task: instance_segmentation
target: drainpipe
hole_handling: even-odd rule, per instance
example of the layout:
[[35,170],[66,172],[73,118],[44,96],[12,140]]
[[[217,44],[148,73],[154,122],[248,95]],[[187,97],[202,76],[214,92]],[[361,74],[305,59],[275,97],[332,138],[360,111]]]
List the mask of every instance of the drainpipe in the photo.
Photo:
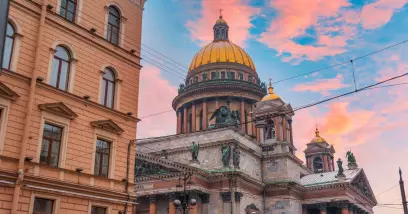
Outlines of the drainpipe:
[[30,125],[31,127],[31,116],[34,103],[34,99],[36,86],[36,81],[38,72],[41,68],[40,65],[41,49],[42,51],[41,44],[43,39],[43,35],[45,19],[47,13],[46,8],[48,0],[42,0],[41,7],[41,11],[39,24],[38,29],[38,35],[36,43],[36,50],[35,55],[34,68],[31,76],[30,87],[26,112],[25,123],[22,141],[21,144],[19,161],[18,168],[18,175],[15,186],[13,196],[11,211],[12,214],[16,214],[17,213],[19,197],[22,184],[24,177],[24,164],[27,145],[28,144]]
[[130,194],[128,190],[129,182],[129,172],[130,158],[131,146],[137,141],[135,140],[131,140],[128,145],[127,156],[126,173],[125,190],[125,191],[127,195],[126,201],[125,203],[124,214],[127,214],[128,206],[128,202],[130,198]]

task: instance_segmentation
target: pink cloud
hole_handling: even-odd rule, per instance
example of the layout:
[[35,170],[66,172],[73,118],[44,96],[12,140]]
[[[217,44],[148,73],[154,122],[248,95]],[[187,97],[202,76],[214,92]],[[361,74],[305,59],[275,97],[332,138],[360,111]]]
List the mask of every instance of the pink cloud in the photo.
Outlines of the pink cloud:
[[317,79],[317,80],[313,82],[303,83],[296,85],[293,89],[293,91],[303,91],[318,92],[325,96],[329,96],[329,91],[335,90],[343,88],[348,87],[348,85],[342,83],[343,79],[342,75],[338,74],[335,78],[329,79]]
[[384,25],[390,21],[395,10],[402,8],[408,1],[406,0],[380,0],[373,3],[364,6],[364,7],[361,14],[361,21],[364,28],[369,29],[374,29],[380,27]]
[[[272,21],[268,30],[261,34],[259,41],[278,51],[278,55],[285,53],[289,53],[290,57],[284,57],[283,61],[294,61],[298,62],[306,59],[313,60],[318,60],[325,56],[331,56],[345,52],[345,46],[350,38],[355,35],[355,30],[353,25],[356,21],[352,17],[350,12],[343,14],[341,9],[350,5],[347,0],[328,1],[314,0],[305,1],[301,0],[277,0],[271,2],[271,6],[278,11],[279,15],[276,19]],[[314,27],[317,35],[317,45],[304,45],[294,42],[293,39],[306,34],[306,30],[311,27]],[[335,32],[339,33],[336,37],[330,34]]]
[[196,20],[188,20],[186,25],[191,34],[192,39],[195,41],[199,41],[201,45],[204,45],[212,41],[213,41],[213,27],[215,23],[219,16],[219,12],[220,8],[224,8],[222,13],[223,17],[227,22],[229,26],[229,39],[233,42],[238,45],[243,46],[245,41],[249,38],[249,29],[253,26],[250,22],[251,17],[258,13],[260,11],[258,9],[248,6],[246,1],[240,0],[226,0],[220,1],[206,0],[201,1],[202,10],[200,12],[200,18]]
[[139,110],[138,115],[142,121],[138,123],[137,132],[138,139],[139,138],[161,136],[175,133],[176,121],[175,112],[168,112],[153,116],[148,116],[157,113],[167,111],[172,109],[171,105],[173,98],[177,96],[177,88],[169,84],[169,82],[160,75],[160,70],[156,67],[146,65],[142,70],[140,80]]

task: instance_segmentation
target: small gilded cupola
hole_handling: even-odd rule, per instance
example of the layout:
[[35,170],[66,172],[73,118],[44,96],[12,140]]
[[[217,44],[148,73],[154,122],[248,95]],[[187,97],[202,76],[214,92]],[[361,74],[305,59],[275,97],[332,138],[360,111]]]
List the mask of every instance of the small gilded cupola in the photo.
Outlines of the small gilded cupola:
[[315,173],[328,172],[335,171],[334,162],[334,155],[335,151],[333,146],[327,143],[325,139],[321,137],[317,126],[315,132],[315,136],[307,146],[305,152],[307,167]]
[[214,41],[227,41],[229,40],[228,35],[229,27],[227,23],[223,18],[221,12],[223,11],[221,10],[220,9],[220,14],[219,18],[216,22],[213,28],[214,32]]

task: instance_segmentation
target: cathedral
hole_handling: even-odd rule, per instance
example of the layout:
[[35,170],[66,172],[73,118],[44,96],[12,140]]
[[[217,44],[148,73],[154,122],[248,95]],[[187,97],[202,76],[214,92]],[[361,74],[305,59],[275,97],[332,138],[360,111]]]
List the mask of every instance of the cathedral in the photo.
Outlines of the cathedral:
[[135,194],[137,198],[136,214],[189,213],[194,214],[361,214],[373,213],[373,208],[377,203],[363,169],[359,168],[352,152],[348,152],[346,160],[335,159],[335,148],[320,135],[318,128],[311,136],[311,142],[304,142],[308,145],[304,152],[306,164],[296,156],[292,128],[294,113],[292,106],[276,94],[272,85],[261,82],[251,57],[240,47],[230,41],[228,24],[221,15],[213,27],[214,41],[203,47],[192,59],[184,84],[180,86],[172,104],[177,116],[177,134],[145,139],[136,141],[135,182]]

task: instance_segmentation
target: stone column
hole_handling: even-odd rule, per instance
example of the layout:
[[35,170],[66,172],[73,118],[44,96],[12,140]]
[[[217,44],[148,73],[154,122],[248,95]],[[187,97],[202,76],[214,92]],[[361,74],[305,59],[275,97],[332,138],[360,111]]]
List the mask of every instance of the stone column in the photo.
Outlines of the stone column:
[[201,204],[202,202],[201,210],[201,214],[208,214],[209,212],[209,205],[210,195],[208,194],[204,194],[202,195],[201,196]]
[[276,141],[280,141],[281,140],[280,131],[281,127],[280,126],[280,117],[276,117],[274,123],[275,121],[275,137]]
[[235,192],[234,195],[235,193],[234,197],[235,195],[235,214],[240,214],[240,202],[243,195],[241,192]]
[[223,202],[223,212],[221,213],[226,214],[231,214],[231,192],[220,192],[220,195]]
[[282,127],[283,133],[282,131],[283,137],[283,141],[284,141],[288,142],[287,137],[287,133],[286,128],[287,130],[286,122],[286,118],[282,118]]
[[169,200],[169,214],[176,214],[176,208],[173,202],[177,199],[177,194],[175,193],[170,193],[168,194]]
[[206,100],[204,100],[202,105],[203,111],[203,129],[206,130],[208,126],[207,127],[208,122],[207,115],[207,104]]
[[263,143],[264,143],[265,138],[264,133],[264,129],[263,128],[259,129],[260,131],[260,142]]
[[326,159],[328,166],[328,171],[333,171],[332,168],[331,159],[329,155],[326,155]]
[[191,132],[196,132],[196,105],[194,102],[192,105],[192,130],[189,131]]
[[320,214],[327,214],[327,208],[326,204],[320,204],[318,205],[320,212]]
[[177,134],[180,134],[182,129],[181,124],[181,113],[179,108],[177,111]]
[[246,127],[245,120],[245,105],[244,100],[241,100],[240,110],[241,112],[240,111],[241,123],[241,129],[244,133],[246,132],[245,127]]
[[290,128],[289,126],[290,130],[290,141],[292,145],[294,144],[293,139],[293,130],[292,121],[290,118],[289,123]]
[[349,214],[354,214],[353,210],[353,206],[355,205],[349,204],[348,208]]
[[183,110],[184,119],[183,117],[184,122],[183,120],[184,123],[183,126],[184,124],[183,129],[183,133],[187,133],[188,121],[187,123],[188,119],[187,121],[188,117],[187,112],[187,107],[185,106]]
[[340,206],[341,210],[341,214],[349,214],[349,204],[347,203],[342,204]]
[[322,155],[321,158],[323,162],[323,171],[326,172],[328,171],[328,162],[326,161],[327,159],[326,160],[326,155]]
[[149,196],[148,201],[149,199],[149,214],[157,214],[156,199],[156,195],[153,195]]
[[302,205],[302,214],[308,214],[307,209],[307,205]]
[[331,159],[331,162],[333,171],[335,171],[334,160],[334,158],[333,157],[329,158]]

